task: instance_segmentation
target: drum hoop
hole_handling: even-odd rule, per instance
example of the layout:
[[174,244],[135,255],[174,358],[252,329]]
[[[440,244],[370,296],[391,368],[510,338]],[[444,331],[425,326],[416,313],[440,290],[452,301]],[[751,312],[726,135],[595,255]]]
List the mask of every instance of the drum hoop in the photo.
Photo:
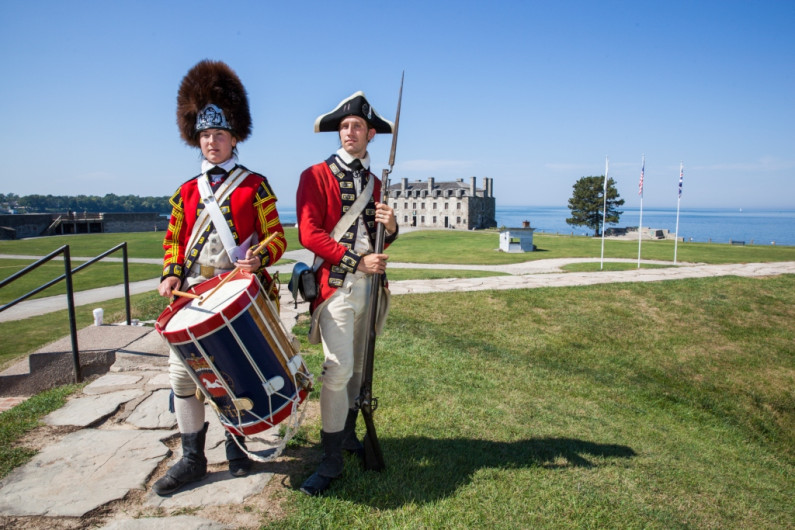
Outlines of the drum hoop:
[[[262,291],[262,287],[254,275],[243,272],[248,283],[238,296],[222,309],[204,320],[180,329],[170,330],[166,329],[169,322],[178,312],[194,300],[186,298],[180,298],[168,306],[157,319],[155,326],[157,330],[168,342],[176,344],[184,344],[192,341],[191,337],[196,336],[203,338],[221,328],[224,323],[233,321],[240,315],[245,313],[251,303],[251,294],[255,297],[258,292]],[[213,289],[229,272],[217,276],[192,288],[190,292],[200,295]],[[243,292],[248,293],[247,297],[242,296]]]

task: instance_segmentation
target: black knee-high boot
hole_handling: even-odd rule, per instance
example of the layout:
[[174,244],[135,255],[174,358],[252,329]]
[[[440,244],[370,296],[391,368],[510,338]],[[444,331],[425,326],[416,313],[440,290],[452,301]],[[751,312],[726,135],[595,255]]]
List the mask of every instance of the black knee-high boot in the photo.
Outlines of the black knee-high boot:
[[173,466],[153,486],[153,491],[157,494],[162,496],[171,494],[188,484],[202,479],[207,474],[207,460],[204,453],[206,435],[209,424],[205,422],[203,428],[198,432],[181,435],[182,448],[183,452],[181,459]]
[[333,433],[327,433],[321,430],[321,438],[324,451],[324,457],[314,474],[309,477],[302,485],[300,490],[305,493],[312,496],[317,495],[328,488],[332,480],[340,476],[343,470],[342,443],[345,432],[341,431]]
[[358,439],[356,435],[356,424],[359,411],[354,409],[349,409],[345,424],[343,431],[344,435],[342,445],[342,449],[349,453],[357,455],[360,459],[364,457],[364,448],[362,444]]

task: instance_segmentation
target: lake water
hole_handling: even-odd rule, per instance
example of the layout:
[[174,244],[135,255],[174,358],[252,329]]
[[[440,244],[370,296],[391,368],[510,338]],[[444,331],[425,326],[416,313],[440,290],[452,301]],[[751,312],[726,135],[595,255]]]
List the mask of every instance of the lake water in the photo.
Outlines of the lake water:
[[[762,245],[795,245],[795,210],[686,209],[682,208],[679,213],[679,224],[678,235],[686,241],[725,243],[732,241],[743,241],[747,244]],[[581,227],[571,227],[564,220],[572,214],[568,208],[550,207],[514,206],[496,208],[497,226],[520,227],[525,219],[539,232],[545,232],[581,235],[591,235],[594,231]],[[642,225],[653,229],[668,229],[672,235],[676,232],[677,209],[664,209],[644,208],[643,213]],[[632,227],[639,225],[639,208],[623,208],[619,223],[606,225],[610,227]]]
[[[679,237],[683,237],[685,241],[727,243],[733,240],[756,245],[786,245],[795,246],[795,210],[729,209],[693,209],[681,208],[679,215]],[[571,227],[564,220],[572,214],[567,207],[512,206],[496,206],[496,224],[501,227],[521,227],[523,221],[530,221],[531,226],[539,232],[584,235],[592,235],[592,231],[584,227]],[[667,229],[674,235],[676,228],[676,209],[658,209],[644,207],[642,226],[654,229]],[[639,208],[624,208],[618,224],[608,224],[608,227],[622,227],[639,226]],[[279,207],[281,221],[286,224],[296,223],[295,207]]]

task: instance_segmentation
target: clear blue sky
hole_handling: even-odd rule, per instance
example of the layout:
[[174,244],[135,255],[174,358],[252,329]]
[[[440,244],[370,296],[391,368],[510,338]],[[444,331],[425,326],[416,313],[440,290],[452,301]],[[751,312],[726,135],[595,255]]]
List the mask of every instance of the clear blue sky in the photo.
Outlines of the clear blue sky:
[[[313,134],[314,119],[357,90],[363,90],[381,115],[394,119],[401,71],[406,73],[397,160],[392,179],[493,178],[497,205],[566,206],[573,184],[582,176],[604,174],[606,155],[626,207],[639,206],[637,189],[642,155],[646,155],[644,207],[676,207],[679,162],[685,162],[682,207],[795,207],[795,1],[609,1],[501,2],[435,1],[352,2],[56,1],[1,0],[0,5],[0,107],[4,132],[0,148],[4,168],[0,193],[86,195],[170,195],[179,184],[198,173],[199,155],[181,142],[175,122],[175,97],[182,76],[200,59],[223,60],[236,70],[248,90],[254,126],[253,135],[239,147],[241,163],[268,176],[283,209],[293,206],[299,172],[324,159],[339,146],[333,133]],[[387,164],[390,136],[379,136],[370,149],[376,174]]]

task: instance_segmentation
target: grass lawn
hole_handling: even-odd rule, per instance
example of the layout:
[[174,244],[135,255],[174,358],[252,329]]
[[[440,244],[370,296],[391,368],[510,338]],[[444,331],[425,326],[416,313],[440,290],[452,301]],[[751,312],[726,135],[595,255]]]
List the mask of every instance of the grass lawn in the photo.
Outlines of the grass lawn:
[[[499,233],[493,230],[469,232],[450,230],[424,230],[405,233],[386,251],[390,256],[390,260],[399,262],[496,265],[543,259],[575,257],[590,257],[599,262],[601,255],[601,238],[534,234],[535,251],[526,253],[505,253],[499,251]],[[693,243],[680,243],[677,248],[677,262],[696,262],[713,264],[779,261],[795,261],[795,246],[732,246],[728,244]],[[604,258],[638,259],[638,241],[606,239]],[[661,260],[673,262],[674,241],[654,241],[643,241],[641,258],[648,260]]]
[[[374,416],[388,468],[380,473],[361,471],[357,462],[348,458],[344,474],[322,498],[309,498],[291,489],[285,497],[286,517],[267,527],[456,528],[791,528],[795,522],[795,395],[795,358],[795,275],[765,279],[713,278],[656,283],[406,296],[395,297],[387,328],[377,347],[374,391],[380,405]],[[318,374],[323,352],[318,347],[303,344],[313,371]],[[307,425],[310,440],[318,443],[320,424]],[[312,471],[290,477],[295,486]],[[295,331],[305,335],[306,325]]]
[[[601,239],[597,238],[536,234],[533,239],[538,250],[527,253],[504,253],[499,251],[499,234],[496,230],[476,231],[434,230],[423,230],[404,233],[387,251],[392,261],[418,263],[474,264],[479,265],[506,264],[540,259],[574,257],[591,257],[598,261],[601,255]],[[69,244],[72,256],[96,256],[124,241],[128,243],[129,257],[162,259],[162,232],[145,232],[62,236],[11,241],[0,241],[0,254],[45,255],[65,244]],[[795,261],[795,246],[733,246],[728,244],[679,242],[677,250],[677,262],[728,263],[787,261]],[[643,241],[641,259],[673,261],[674,241]],[[638,249],[637,241],[607,239],[605,243],[605,258],[637,259]],[[296,227],[285,228],[289,251],[301,248]]]

